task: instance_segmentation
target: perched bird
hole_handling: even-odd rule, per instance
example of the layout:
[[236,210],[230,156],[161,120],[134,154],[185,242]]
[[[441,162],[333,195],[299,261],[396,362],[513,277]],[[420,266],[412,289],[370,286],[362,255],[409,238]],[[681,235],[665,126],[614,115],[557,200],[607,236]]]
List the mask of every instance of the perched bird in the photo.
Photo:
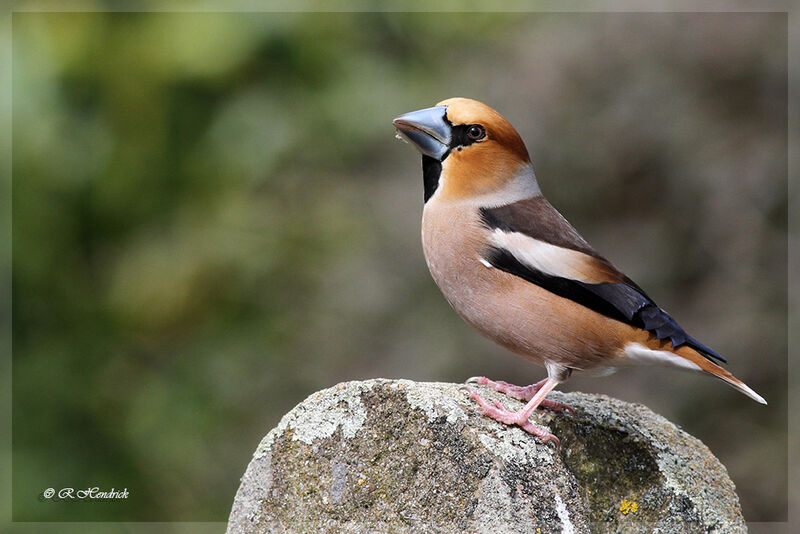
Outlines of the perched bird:
[[475,391],[467,390],[483,414],[509,425],[516,425],[545,441],[558,439],[528,420],[538,406],[561,410],[572,408],[545,398],[549,392],[576,370],[610,371],[632,365],[659,365],[710,374],[722,380],[763,405],[766,400],[713,360],[728,363],[717,353],[688,334],[634,282],[591,247],[570,224],[542,195],[525,144],[517,132],[500,113],[478,101],[453,97],[432,107],[399,116],[392,121],[399,135],[417,147],[422,154],[424,201],[422,236],[424,253],[431,275],[455,311],[480,333],[516,354],[546,368],[547,378],[530,386],[522,387],[481,377],[469,379],[528,403],[516,413],[495,402],[491,406]]

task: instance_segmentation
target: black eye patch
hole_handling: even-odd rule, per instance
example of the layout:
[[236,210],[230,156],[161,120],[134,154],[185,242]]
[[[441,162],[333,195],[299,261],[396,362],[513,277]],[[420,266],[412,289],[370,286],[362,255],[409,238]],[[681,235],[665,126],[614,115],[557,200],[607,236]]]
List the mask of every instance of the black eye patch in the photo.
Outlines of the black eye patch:
[[452,136],[450,146],[451,149],[461,147],[465,147],[482,140],[486,137],[486,131],[484,127],[478,124],[468,124],[466,125],[457,125],[452,127]]

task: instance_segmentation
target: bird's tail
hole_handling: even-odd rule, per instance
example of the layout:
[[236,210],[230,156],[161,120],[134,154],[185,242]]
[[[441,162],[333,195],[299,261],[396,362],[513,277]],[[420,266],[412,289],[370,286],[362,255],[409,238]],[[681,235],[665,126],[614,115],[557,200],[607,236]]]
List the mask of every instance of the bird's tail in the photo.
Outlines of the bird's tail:
[[762,397],[727,370],[716,364],[691,347],[685,345],[673,350],[675,353],[697,365],[703,371],[712,375],[722,380],[757,402],[767,405],[767,402]]

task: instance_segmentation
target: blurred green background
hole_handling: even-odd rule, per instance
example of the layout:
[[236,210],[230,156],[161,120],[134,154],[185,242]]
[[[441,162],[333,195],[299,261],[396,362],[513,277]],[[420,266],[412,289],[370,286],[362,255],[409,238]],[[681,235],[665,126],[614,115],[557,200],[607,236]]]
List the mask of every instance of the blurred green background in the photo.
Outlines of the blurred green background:
[[[344,380],[390,377],[457,382],[478,374],[523,384],[540,379],[544,372],[485,341],[451,311],[427,273],[419,242],[422,190],[419,155],[393,138],[392,117],[455,95],[479,98],[506,115],[526,139],[543,191],[585,236],[696,336],[730,359],[730,369],[771,402],[765,409],[715,380],[653,369],[622,372],[608,378],[574,377],[562,389],[599,392],[650,406],[705,442],[730,470],[748,521],[787,520],[786,380],[787,374],[787,17],[781,14],[400,14],[232,14],[14,13],[13,23],[13,513],[17,521],[224,521],[252,450],[283,414],[313,391]],[[115,504],[40,502],[45,487],[128,487],[131,497]]]

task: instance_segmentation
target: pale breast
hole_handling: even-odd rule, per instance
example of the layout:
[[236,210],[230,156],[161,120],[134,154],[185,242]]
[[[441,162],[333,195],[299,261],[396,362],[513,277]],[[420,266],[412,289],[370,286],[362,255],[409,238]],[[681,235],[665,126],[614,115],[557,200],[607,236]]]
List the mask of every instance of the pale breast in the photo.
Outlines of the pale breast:
[[422,227],[422,243],[426,262],[433,278],[451,304],[460,313],[463,308],[474,303],[478,297],[491,289],[492,281],[484,271],[490,270],[481,261],[482,248],[486,242],[484,238],[486,231],[481,226],[477,210],[442,203],[428,202],[423,212]]
[[550,362],[576,369],[586,369],[605,365],[618,355],[622,324],[513,275],[492,267],[483,258],[490,231],[482,225],[478,210],[473,207],[455,203],[437,202],[432,198],[424,207],[422,223],[422,242],[426,261],[432,276],[447,300],[463,319],[487,337],[513,352],[541,365]]

